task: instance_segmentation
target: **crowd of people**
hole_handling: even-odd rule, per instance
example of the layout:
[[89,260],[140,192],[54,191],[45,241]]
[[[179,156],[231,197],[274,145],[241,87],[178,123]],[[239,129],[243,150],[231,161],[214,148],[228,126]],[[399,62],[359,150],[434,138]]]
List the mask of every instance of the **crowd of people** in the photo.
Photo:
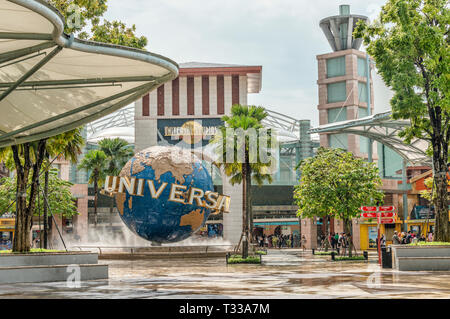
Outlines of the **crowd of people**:
[[[420,241],[426,242],[424,241],[432,242],[433,240],[433,233],[429,232],[426,238],[423,234],[415,234],[417,233],[411,231],[398,233],[397,231],[394,231],[394,234],[392,238],[392,243],[393,245],[397,245],[415,243],[416,243]],[[381,243],[381,247],[386,246],[386,240],[384,235],[382,235],[382,237],[380,241]]]
[[299,234],[281,235],[283,234],[276,235],[274,234],[267,236],[264,234],[256,237],[256,241],[258,242],[259,247],[266,248],[293,248],[304,247],[306,250],[305,244],[306,246],[306,239],[304,235],[301,238]]

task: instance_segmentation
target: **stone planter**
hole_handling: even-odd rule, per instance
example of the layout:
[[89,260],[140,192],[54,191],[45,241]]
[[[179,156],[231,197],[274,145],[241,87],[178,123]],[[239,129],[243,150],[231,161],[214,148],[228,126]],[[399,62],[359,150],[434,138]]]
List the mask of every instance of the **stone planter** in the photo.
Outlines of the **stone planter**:
[[450,271],[450,246],[419,246],[397,245],[391,245],[392,253],[392,262],[393,268],[402,271]]
[[[44,253],[22,254],[0,254],[0,284],[13,283],[51,282],[71,280],[69,278],[77,278],[82,281],[87,280],[108,279],[108,265],[98,265],[98,254],[94,253],[76,252],[68,252],[66,253]],[[73,276],[75,271],[79,271],[78,276]]]

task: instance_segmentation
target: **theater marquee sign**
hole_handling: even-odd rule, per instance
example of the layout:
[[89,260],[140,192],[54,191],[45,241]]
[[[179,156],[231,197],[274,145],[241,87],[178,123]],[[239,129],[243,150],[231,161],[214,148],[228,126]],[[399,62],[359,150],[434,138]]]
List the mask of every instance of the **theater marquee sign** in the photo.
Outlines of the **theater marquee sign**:
[[209,118],[205,119],[166,119],[158,120],[157,124],[158,132],[158,145],[167,144],[180,146],[189,145],[192,147],[206,146],[214,135],[216,134],[218,129],[223,123],[220,118]]

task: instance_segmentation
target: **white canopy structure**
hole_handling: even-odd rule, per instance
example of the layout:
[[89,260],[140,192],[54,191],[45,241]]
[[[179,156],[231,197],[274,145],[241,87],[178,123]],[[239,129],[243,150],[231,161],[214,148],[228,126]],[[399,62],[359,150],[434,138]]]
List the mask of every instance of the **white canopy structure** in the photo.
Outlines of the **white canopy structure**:
[[310,130],[310,133],[326,133],[339,134],[346,133],[364,136],[387,146],[397,153],[408,162],[414,165],[431,165],[431,158],[426,154],[429,144],[425,139],[413,139],[410,144],[406,144],[399,135],[400,131],[406,127],[410,126],[410,120],[394,120],[391,116],[391,112],[386,112],[366,117],[359,119],[337,122],[319,126]]
[[162,56],[141,50],[120,46],[81,40],[64,33],[64,19],[57,10],[42,0],[0,0],[0,147],[43,139],[70,130],[103,117],[133,102],[160,85],[178,76],[178,64]]

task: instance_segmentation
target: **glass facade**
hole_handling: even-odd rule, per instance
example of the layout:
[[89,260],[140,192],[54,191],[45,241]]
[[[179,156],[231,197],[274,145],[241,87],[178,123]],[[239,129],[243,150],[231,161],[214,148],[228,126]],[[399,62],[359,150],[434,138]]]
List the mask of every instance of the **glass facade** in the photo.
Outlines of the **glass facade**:
[[362,58],[358,57],[357,62],[357,72],[358,76],[365,77],[367,77],[367,62],[365,58]]
[[[339,148],[348,149],[348,135],[346,134],[331,134],[333,135],[328,135],[328,139],[329,147],[334,148]],[[344,108],[335,108],[331,109],[328,109],[328,122],[331,123],[345,121],[347,120],[347,110]]]
[[344,81],[342,82],[332,83],[327,85],[327,102],[330,103],[339,102],[343,102],[345,101],[347,97],[346,88],[346,82]]
[[368,102],[367,89],[367,84],[363,82],[358,82],[358,96],[359,102],[363,102],[366,103]]
[[346,72],[345,55],[341,57],[334,58],[328,59],[326,60],[327,66],[327,78],[331,78],[334,77],[343,76],[347,73]]
[[[369,139],[366,137],[361,136],[359,137],[360,151],[362,153],[368,153],[369,143]],[[362,107],[358,108],[358,118],[363,118],[369,115],[368,109],[366,108],[360,108]]]
[[383,144],[379,143],[378,144],[379,163],[378,161],[380,173],[383,178],[401,179],[402,175],[401,173],[403,160],[401,156],[391,149]]

